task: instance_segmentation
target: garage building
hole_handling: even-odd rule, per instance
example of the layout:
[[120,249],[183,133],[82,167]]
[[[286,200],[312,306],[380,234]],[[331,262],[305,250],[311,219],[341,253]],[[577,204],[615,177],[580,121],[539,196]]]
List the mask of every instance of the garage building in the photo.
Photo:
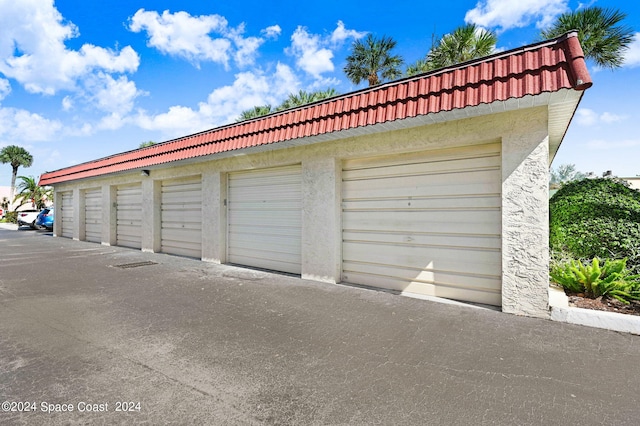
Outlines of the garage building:
[[218,263],[229,263],[298,274],[303,278],[330,283],[343,282],[396,291],[403,294],[440,297],[499,306],[507,313],[548,317],[548,169],[581,98],[591,82],[575,32],[562,37],[257,118],[44,174],[39,184],[53,186],[60,211],[54,227],[54,235],[191,257]]

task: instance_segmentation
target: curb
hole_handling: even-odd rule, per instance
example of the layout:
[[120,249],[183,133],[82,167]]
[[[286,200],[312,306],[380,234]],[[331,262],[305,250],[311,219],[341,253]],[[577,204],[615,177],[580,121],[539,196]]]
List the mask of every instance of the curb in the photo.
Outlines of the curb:
[[549,300],[551,312],[551,320],[597,328],[640,335],[640,316],[629,315],[611,312],[593,310],[574,307],[569,306],[568,299],[563,290],[551,287],[549,289]]
[[17,230],[18,228],[17,224],[5,223],[0,223],[0,229],[11,230]]

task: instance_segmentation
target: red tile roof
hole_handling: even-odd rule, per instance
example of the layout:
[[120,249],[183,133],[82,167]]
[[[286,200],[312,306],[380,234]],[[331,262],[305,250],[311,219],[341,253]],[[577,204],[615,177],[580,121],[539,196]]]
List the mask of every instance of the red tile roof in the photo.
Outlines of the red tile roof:
[[454,66],[339,96],[311,104],[243,122],[228,125],[155,145],[46,173],[41,176],[40,185],[47,185],[153,166],[170,162],[206,156],[224,152],[335,132],[431,114],[532,95],[558,91],[562,89],[584,90],[592,84],[576,33],[570,33],[559,38],[534,44]]

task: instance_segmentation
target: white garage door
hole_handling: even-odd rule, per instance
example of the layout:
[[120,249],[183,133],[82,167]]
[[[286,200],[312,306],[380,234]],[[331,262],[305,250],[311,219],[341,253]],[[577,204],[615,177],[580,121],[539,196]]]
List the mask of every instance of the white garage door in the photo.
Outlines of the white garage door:
[[496,305],[501,305],[501,171],[500,144],[494,144],[436,151],[386,158],[352,160],[344,162],[343,179],[343,281],[407,292]]
[[73,197],[73,192],[70,191],[61,193],[61,200],[62,204],[60,209],[61,231],[61,236],[64,237],[73,238],[74,220]]
[[297,274],[301,274],[301,166],[297,165],[229,174],[228,186],[228,262]]
[[102,192],[100,188],[96,189],[88,190],[85,191],[85,237],[86,241],[101,243],[102,237]]
[[161,252],[200,258],[202,257],[202,189],[201,176],[187,179],[167,181],[162,182],[161,203]]
[[117,187],[117,211],[116,215],[117,221],[116,232],[117,238],[116,245],[134,248],[141,248],[142,205],[142,192],[141,185],[132,185],[130,186],[121,186]]

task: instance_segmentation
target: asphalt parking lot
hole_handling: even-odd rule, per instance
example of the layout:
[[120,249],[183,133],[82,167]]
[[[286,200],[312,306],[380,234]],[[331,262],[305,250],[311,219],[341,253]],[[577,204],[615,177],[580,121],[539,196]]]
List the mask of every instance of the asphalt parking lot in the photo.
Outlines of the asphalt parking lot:
[[377,291],[305,281],[299,278],[170,256],[51,237],[51,232],[0,230],[0,424],[239,424],[355,424],[359,425],[458,424],[638,424],[640,401],[637,384],[640,370],[640,336],[504,314],[495,311],[412,299]]

